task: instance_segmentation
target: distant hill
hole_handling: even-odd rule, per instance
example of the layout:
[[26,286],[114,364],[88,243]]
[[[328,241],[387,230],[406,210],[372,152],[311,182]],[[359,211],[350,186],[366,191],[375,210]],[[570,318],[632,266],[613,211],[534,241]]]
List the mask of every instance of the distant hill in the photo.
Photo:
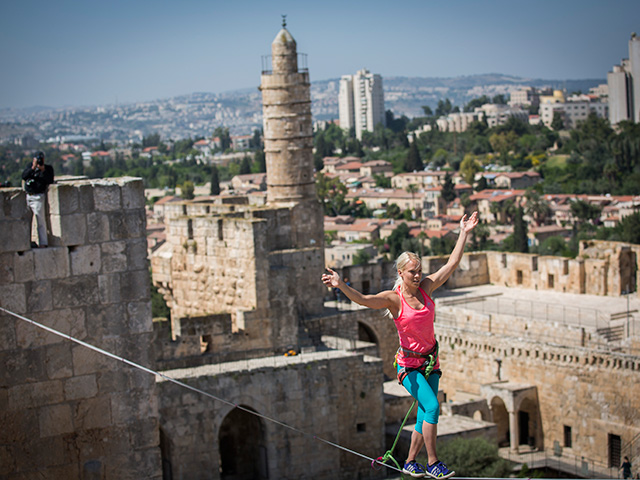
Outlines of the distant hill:
[[[21,109],[9,108],[0,110],[0,142],[29,134],[35,135],[37,139],[83,135],[90,135],[108,141],[122,141],[139,140],[141,136],[158,133],[165,139],[208,137],[218,127],[227,126],[232,134],[249,134],[262,126],[262,109],[261,96],[257,87],[219,93],[199,92],[153,101],[116,105],[64,107],[33,107]],[[603,79],[551,80],[522,78],[498,74],[485,74],[450,78],[429,77],[384,77],[385,109],[391,110],[396,117],[404,115],[410,118],[424,115],[422,107],[428,105],[434,111],[440,100],[448,99],[455,105],[462,107],[475,98],[485,95],[491,98],[501,94],[508,99],[511,92],[523,86],[546,87],[565,89],[570,93],[578,91],[586,92],[591,88],[607,81]],[[338,119],[339,78],[311,82],[312,113],[314,120]]]

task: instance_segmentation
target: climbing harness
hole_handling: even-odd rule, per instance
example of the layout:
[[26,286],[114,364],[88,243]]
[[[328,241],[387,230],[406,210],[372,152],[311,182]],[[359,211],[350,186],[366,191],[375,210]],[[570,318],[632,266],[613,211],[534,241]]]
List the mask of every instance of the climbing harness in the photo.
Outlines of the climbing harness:
[[419,371],[427,378],[432,372],[438,357],[439,351],[439,345],[436,340],[435,346],[428,352],[424,353],[417,352],[400,346],[394,358],[394,369],[398,367],[397,359],[399,354],[401,354],[406,357],[413,358],[420,358],[424,359],[423,365],[419,367],[415,368],[401,367],[398,371],[397,375],[399,384],[402,384],[408,373],[415,370]]
[[[245,412],[281,426],[307,437],[368,460],[373,464],[376,460],[365,455],[330,441],[303,431],[280,421],[254,411],[248,408],[233,403],[161,373],[148,368],[83,341],[6,309],[0,306],[0,311],[19,319],[53,334],[63,338],[133,367],[162,378],[179,386],[190,390]],[[391,465],[383,465],[402,474],[402,470]]]
[[[423,358],[425,360],[422,366],[417,368],[411,368],[401,367],[398,373],[398,380],[400,384],[411,371],[418,371],[424,375],[425,379],[432,373],[438,356],[439,347],[437,341],[432,350],[426,353],[421,353],[410,350],[400,346],[394,358],[394,368],[398,368],[397,358],[400,353],[411,358]],[[398,470],[401,470],[400,466],[393,456],[393,452],[400,437],[402,431],[410,414],[418,401],[414,399],[402,422],[392,446],[385,454],[379,457],[371,463],[372,467],[377,470],[379,469],[390,460],[395,464]]]

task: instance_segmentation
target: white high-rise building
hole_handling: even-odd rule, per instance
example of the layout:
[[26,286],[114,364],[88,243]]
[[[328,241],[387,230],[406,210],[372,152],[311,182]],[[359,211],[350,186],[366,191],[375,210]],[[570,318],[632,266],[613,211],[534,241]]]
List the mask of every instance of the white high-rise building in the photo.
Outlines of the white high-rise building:
[[615,125],[621,121],[626,120],[630,120],[634,122],[640,122],[640,38],[633,33],[629,42],[629,59],[623,59],[620,65],[614,66],[611,72],[608,72],[607,79],[609,94],[609,118],[611,125]]
[[348,130],[353,127],[357,138],[361,140],[363,131],[373,131],[375,126],[380,123],[384,126],[386,122],[384,106],[384,96],[382,84],[382,77],[378,74],[371,74],[367,69],[359,70],[355,75],[343,75],[340,81],[339,100],[339,115],[340,125],[343,129]]

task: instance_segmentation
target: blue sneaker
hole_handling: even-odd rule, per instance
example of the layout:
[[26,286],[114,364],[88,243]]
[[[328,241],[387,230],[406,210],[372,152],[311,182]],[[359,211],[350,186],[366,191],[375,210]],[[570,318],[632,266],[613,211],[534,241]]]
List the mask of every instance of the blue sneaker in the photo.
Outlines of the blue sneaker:
[[438,461],[433,464],[427,466],[426,470],[426,474],[432,478],[441,479],[445,479],[450,477],[454,475],[455,471],[450,471],[442,461]]
[[405,463],[403,469],[402,468],[403,473],[408,474],[415,478],[420,478],[425,476],[426,474],[424,467],[420,464],[414,461],[409,462]]

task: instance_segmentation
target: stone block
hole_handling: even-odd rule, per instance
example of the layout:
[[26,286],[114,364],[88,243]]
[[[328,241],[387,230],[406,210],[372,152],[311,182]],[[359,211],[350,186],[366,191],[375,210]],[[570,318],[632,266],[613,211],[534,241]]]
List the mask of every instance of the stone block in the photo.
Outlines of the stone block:
[[114,242],[102,243],[101,248],[102,256],[101,260],[103,273],[108,273],[123,272],[127,270],[128,260],[126,253],[127,244],[121,241],[119,242]]
[[79,277],[69,277],[61,279],[53,283],[53,298],[54,308],[63,308],[93,305],[98,303],[99,295],[97,276],[81,276]]
[[[55,330],[61,333],[80,339],[86,338],[86,334],[84,312],[82,309],[67,309],[57,311],[52,316],[50,312],[31,314],[32,320]],[[68,341],[60,336],[26,322],[21,322],[16,324],[16,341],[21,348],[30,348],[59,343]]]
[[106,274],[98,276],[98,283],[100,299],[100,303],[104,304],[117,303],[121,301],[121,297],[120,274]]
[[26,201],[26,193],[20,188],[7,188],[3,189],[0,189],[0,220],[17,219],[23,219],[26,217],[30,217]]
[[51,231],[50,244],[54,246],[73,246],[87,244],[87,219],[85,214],[78,213],[76,214],[61,215],[51,214],[50,217]]
[[0,253],[0,284],[10,283],[14,283],[14,259],[16,255],[15,253]]
[[122,194],[122,207],[125,209],[144,209],[145,205],[144,184],[143,179],[128,177],[121,179],[122,185],[121,196]]
[[114,369],[116,360],[83,346],[80,345],[72,347],[73,366],[73,370],[76,375],[84,375],[96,373],[104,374],[103,373]]
[[49,206],[49,210],[50,214],[59,215],[65,215],[79,213],[80,209],[79,192],[77,186],[69,183],[61,183],[57,184],[53,184],[49,189],[47,195]]
[[26,293],[26,289],[24,284],[9,284],[7,285],[3,285],[0,289],[0,306],[12,312],[20,314],[24,314],[27,312]]
[[100,272],[101,268],[101,250],[99,245],[90,245],[84,246],[73,247],[69,249],[71,264],[71,274],[76,275],[95,274]]
[[66,248],[58,247],[49,247],[51,248],[33,250],[35,279],[40,280],[67,278],[70,274],[70,269],[68,251]]
[[85,399],[97,396],[98,390],[95,373],[94,375],[89,375],[77,376],[67,379],[64,383],[64,396],[67,401],[72,400]]
[[27,303],[30,312],[39,312],[51,310],[52,306],[51,283],[49,280],[30,282],[29,288],[27,290]]
[[94,188],[90,181],[85,181],[76,183],[76,188],[78,189],[79,207],[79,212],[86,213],[92,212],[95,210],[94,197]]
[[108,214],[99,212],[91,212],[86,216],[87,226],[87,239],[90,244],[106,242],[110,240],[110,235],[109,218]]
[[145,237],[146,231],[146,217],[144,209],[138,209],[134,210],[130,210],[111,213],[109,217],[111,238],[113,240],[122,240]]
[[150,284],[151,282],[148,270],[140,270],[138,271],[132,271],[122,275],[121,278],[121,296],[124,301],[148,301],[150,298]]
[[76,414],[75,425],[77,430],[87,430],[108,427],[112,425],[111,412],[111,404],[109,396],[102,396],[97,398],[88,398],[79,401],[75,409]]
[[116,393],[111,396],[111,411],[114,425],[128,425],[140,419],[144,418],[157,417],[158,403],[157,396],[148,391],[134,390],[121,393]]
[[103,338],[127,335],[128,331],[125,318],[126,318],[125,305],[118,303],[117,304],[101,305],[97,305],[88,311],[86,320],[87,330],[90,331],[94,338]]
[[131,388],[129,380],[130,374],[123,370],[116,370],[112,371],[97,372],[97,382],[99,391],[102,395],[113,392],[123,392],[127,391]]
[[129,328],[131,333],[148,333],[153,331],[151,306],[151,302],[147,301],[145,302],[132,302],[127,305],[127,310],[129,321]]
[[7,252],[11,252],[24,251],[30,249],[31,229],[31,224],[28,218],[18,220],[16,219],[5,219],[0,220],[0,253]]
[[14,257],[14,275],[16,283],[21,283],[31,281],[35,279],[34,255],[32,250],[29,250],[21,252],[17,252]]
[[48,381],[24,384],[10,387],[8,391],[8,406],[10,411],[16,411],[28,408],[34,408],[40,406],[57,404],[63,401],[63,394],[62,383],[56,379],[52,381]]
[[146,238],[140,238],[138,239],[127,242],[127,248],[128,268],[132,270],[145,269],[149,269],[148,251]]
[[59,379],[72,377],[74,373],[72,367],[71,342],[66,342],[54,345],[49,345],[46,349],[44,355],[45,360],[44,365],[49,379]]
[[94,207],[96,211],[107,212],[113,212],[121,210],[122,206],[121,195],[121,189],[114,181],[103,179],[93,183],[93,189]]
[[39,414],[39,419],[40,433],[41,437],[47,437],[65,434],[68,433],[72,433],[74,429],[71,406],[67,404],[61,404],[41,408]]

